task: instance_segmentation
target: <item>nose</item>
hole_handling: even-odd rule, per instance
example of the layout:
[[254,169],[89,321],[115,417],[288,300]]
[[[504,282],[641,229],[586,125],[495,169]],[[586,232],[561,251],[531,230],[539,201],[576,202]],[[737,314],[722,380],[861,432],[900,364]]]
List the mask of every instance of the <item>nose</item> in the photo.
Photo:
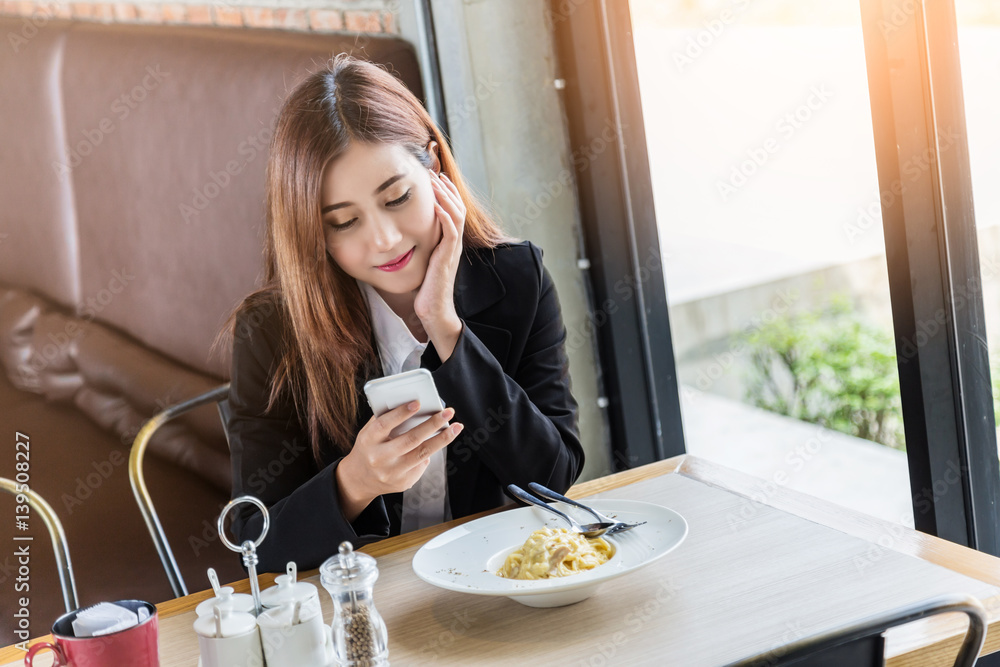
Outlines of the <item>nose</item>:
[[402,236],[394,221],[389,216],[376,216],[373,221],[372,230],[372,243],[374,248],[379,252],[387,252],[397,248]]

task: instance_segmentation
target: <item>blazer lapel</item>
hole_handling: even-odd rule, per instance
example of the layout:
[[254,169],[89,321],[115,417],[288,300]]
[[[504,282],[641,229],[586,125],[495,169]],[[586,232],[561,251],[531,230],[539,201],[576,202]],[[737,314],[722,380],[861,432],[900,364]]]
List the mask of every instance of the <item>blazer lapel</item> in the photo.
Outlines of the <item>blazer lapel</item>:
[[475,316],[497,303],[506,296],[506,289],[492,263],[493,249],[465,249],[456,277],[454,298],[457,313],[497,359],[505,371],[511,336],[510,332],[506,329],[479,322]]
[[454,297],[457,314],[464,319],[473,316],[500,301],[506,294],[506,290],[494,267],[488,258],[492,258],[493,250],[465,249],[456,276]]

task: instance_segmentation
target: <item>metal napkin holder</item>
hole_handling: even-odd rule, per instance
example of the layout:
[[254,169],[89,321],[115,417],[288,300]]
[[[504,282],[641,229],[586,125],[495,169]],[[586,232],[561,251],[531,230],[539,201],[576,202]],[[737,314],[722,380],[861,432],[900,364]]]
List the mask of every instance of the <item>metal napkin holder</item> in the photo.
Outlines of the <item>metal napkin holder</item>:
[[[256,568],[258,561],[256,550],[262,542],[268,533],[270,520],[267,508],[257,497],[245,495],[233,499],[223,508],[219,516],[217,524],[218,533],[223,544],[230,550],[241,554],[244,566],[248,569],[252,595],[255,606],[255,615],[259,615],[262,611],[258,578]],[[261,511],[263,518],[263,526],[261,534],[256,541],[246,540],[239,546],[229,540],[224,531],[224,520],[227,514],[236,506],[245,503],[249,503],[258,507]]]

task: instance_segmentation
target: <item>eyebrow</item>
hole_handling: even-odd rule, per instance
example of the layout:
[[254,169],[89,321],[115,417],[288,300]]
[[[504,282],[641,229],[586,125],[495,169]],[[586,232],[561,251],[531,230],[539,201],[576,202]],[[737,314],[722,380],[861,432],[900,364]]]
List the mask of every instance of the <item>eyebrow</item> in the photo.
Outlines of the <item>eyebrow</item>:
[[[396,174],[385,181],[374,191],[373,196],[378,195],[397,181],[404,178],[405,174]],[[328,205],[322,208],[321,215],[325,215],[327,212],[352,205],[352,202],[340,202],[342,203]]]

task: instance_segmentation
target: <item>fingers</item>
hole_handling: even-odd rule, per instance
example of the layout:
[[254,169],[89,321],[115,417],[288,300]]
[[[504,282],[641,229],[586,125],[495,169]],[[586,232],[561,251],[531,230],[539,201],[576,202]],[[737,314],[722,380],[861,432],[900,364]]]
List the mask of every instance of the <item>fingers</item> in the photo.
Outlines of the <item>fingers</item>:
[[439,214],[445,215],[449,218],[455,218],[459,213],[457,204],[451,199],[452,195],[446,191],[440,181],[432,181],[435,185],[435,207]]
[[459,223],[464,222],[466,212],[465,207],[457,188],[446,176],[437,176],[432,170],[432,184],[441,201],[442,210],[447,212]]
[[463,231],[467,210],[464,202],[456,186],[446,175],[442,175],[442,181],[446,186],[453,199],[455,207],[455,213],[453,217],[455,221],[455,229],[456,235],[460,237]]
[[457,203],[461,202],[461,198],[456,187],[444,173],[438,174],[431,169],[432,178],[431,178],[436,190],[440,191],[442,195]]
[[451,195],[445,191],[444,186],[440,185],[440,181],[435,181],[435,216],[440,219],[442,234],[441,243],[448,251],[450,262],[457,262],[460,257],[462,249],[461,241],[464,230],[465,216],[466,214],[464,204],[457,204],[451,199]]
[[443,191],[456,206],[456,208],[462,208],[463,204],[461,197],[455,185],[446,175],[442,175],[439,181],[443,186]]
[[457,227],[454,216],[450,214],[439,204],[435,202],[435,209],[436,213],[440,218],[442,222],[441,226],[442,232],[442,241],[453,244],[458,237]]
[[390,432],[414,414],[419,409],[419,401],[414,400],[409,403],[397,407],[373,419],[373,424],[377,432],[382,440],[388,438]]
[[357,458],[364,472],[363,476],[376,495],[389,492],[401,491],[411,487],[428,464],[430,456],[449,444],[463,430],[463,425],[458,423],[449,425],[449,421],[455,414],[454,409],[448,408],[437,413],[396,438],[388,439],[388,432],[414,413],[405,405],[389,411],[379,418],[373,418],[365,428],[371,427],[371,431],[356,442],[365,444],[361,447],[356,446],[348,456]]
[[432,416],[428,419],[407,431],[391,441],[395,449],[395,456],[403,456],[416,448],[422,443],[433,436],[437,431],[448,426],[450,419],[454,417],[455,412],[453,408],[447,408]]
[[416,447],[404,455],[403,459],[404,463],[411,469],[418,466],[425,466],[431,455],[447,446],[460,434],[464,427],[460,422],[452,424],[442,432],[422,442]]

